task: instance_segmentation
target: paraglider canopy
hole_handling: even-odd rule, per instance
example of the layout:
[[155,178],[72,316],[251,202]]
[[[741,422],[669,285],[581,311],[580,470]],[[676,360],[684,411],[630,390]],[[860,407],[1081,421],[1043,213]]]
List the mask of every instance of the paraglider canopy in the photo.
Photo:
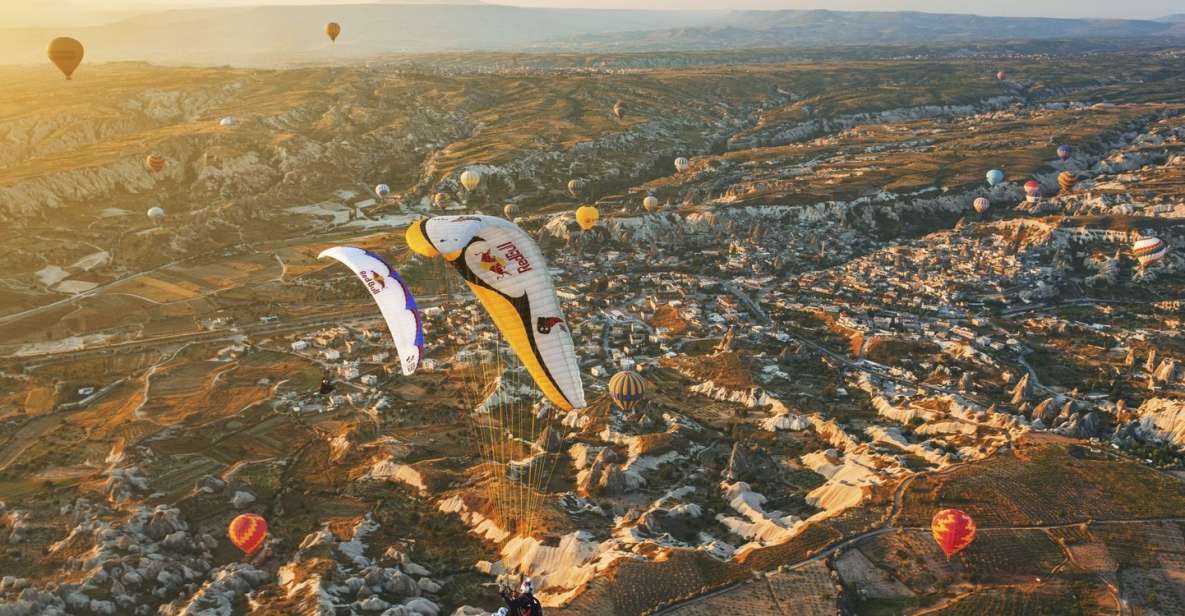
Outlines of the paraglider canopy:
[[580,207],[576,210],[575,217],[578,224],[582,230],[587,231],[593,228],[599,218],[599,211],[594,207],[586,205]]
[[394,270],[379,256],[367,250],[349,246],[337,246],[325,250],[318,255],[319,259],[329,257],[341,262],[352,270],[370,292],[385,320],[400,357],[403,375],[413,374],[423,355],[424,339],[421,317],[411,292],[398,272]]
[[67,80],[71,80],[73,74],[82,61],[84,54],[84,47],[78,40],[68,37],[60,37],[52,40],[47,47],[47,55],[51,62],[55,64],[64,75]]
[[341,31],[341,25],[335,22],[328,22],[324,28],[325,32],[331,41],[335,42],[337,38]]

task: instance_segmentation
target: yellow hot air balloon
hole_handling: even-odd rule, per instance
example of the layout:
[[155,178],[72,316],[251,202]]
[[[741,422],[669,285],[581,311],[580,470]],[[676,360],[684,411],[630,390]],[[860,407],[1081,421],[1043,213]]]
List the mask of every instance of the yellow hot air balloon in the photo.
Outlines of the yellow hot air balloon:
[[617,101],[614,105],[612,109],[614,116],[619,120],[623,119],[627,112],[627,108],[625,104],[621,101]]
[[599,217],[599,211],[594,207],[585,205],[578,208],[575,215],[577,222],[583,231],[588,231],[594,227]]
[[150,154],[145,161],[145,166],[151,173],[156,174],[162,171],[166,165],[166,160],[162,157],[156,154]]
[[567,184],[567,188],[570,194],[574,197],[578,197],[580,193],[580,185],[579,181],[575,179],[571,179]]
[[449,197],[446,193],[440,192],[434,195],[433,199],[433,203],[437,208],[444,209],[448,206],[449,201]]
[[645,384],[642,378],[634,372],[620,371],[611,378],[608,384],[608,390],[611,400],[623,411],[629,412],[642,400],[645,392]]
[[460,181],[466,190],[471,192],[477,188],[480,183],[481,177],[478,172],[471,170],[465,170],[460,177]]
[[325,32],[331,40],[331,41],[335,42],[337,38],[341,31],[341,25],[335,22],[328,22],[325,27]]
[[47,54],[50,60],[58,67],[68,80],[72,79],[72,75],[83,59],[84,53],[84,46],[75,39],[68,37],[59,37],[50,42],[47,49]]
[[1057,178],[1060,189],[1064,193],[1070,193],[1078,180],[1074,173],[1067,171],[1062,171]]

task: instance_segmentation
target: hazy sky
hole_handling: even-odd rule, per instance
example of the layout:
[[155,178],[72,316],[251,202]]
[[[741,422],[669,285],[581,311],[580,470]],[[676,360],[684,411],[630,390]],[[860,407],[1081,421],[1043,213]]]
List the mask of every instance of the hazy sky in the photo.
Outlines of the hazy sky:
[[[1185,11],[1185,2],[1179,0],[963,0],[806,0],[496,0],[490,3],[524,6],[654,9],[807,9],[824,8],[838,10],[912,10],[934,12],[974,13],[984,15],[1070,17],[1153,18]],[[0,0],[0,26],[56,25],[65,22],[100,22],[142,11],[201,6],[223,6],[261,4],[317,4],[368,3],[374,0]],[[431,0],[412,0],[427,4]]]

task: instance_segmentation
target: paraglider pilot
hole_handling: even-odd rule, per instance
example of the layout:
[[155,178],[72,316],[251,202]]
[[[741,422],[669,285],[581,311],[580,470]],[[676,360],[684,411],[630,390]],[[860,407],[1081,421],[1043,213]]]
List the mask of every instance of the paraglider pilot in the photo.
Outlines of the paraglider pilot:
[[524,579],[517,593],[512,595],[509,589],[501,589],[499,593],[507,605],[509,616],[542,616],[542,609],[540,603],[533,595],[533,585],[530,579]]

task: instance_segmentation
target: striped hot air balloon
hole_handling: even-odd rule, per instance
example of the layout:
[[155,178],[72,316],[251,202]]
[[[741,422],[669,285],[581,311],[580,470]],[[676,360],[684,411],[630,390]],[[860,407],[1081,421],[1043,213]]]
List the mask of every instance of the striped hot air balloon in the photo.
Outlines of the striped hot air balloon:
[[630,411],[643,399],[645,388],[645,381],[633,371],[619,371],[610,380],[608,386],[610,397],[617,407],[623,411]]
[[619,120],[623,119],[627,112],[627,107],[624,102],[618,101],[613,105],[612,111],[615,117]]
[[643,199],[643,206],[646,211],[651,212],[656,211],[659,206],[659,202],[657,198],[653,195],[649,195]]
[[156,154],[151,154],[146,158],[145,163],[146,168],[151,172],[155,174],[160,172],[166,167],[166,160],[162,157]]
[[983,197],[977,197],[973,202],[973,207],[977,213],[982,214],[987,211],[990,207],[990,202],[987,198]]
[[240,515],[233,519],[228,528],[228,534],[232,542],[246,554],[252,554],[262,546],[267,535],[267,523],[261,516],[250,513]]
[[973,520],[965,513],[956,509],[945,509],[936,513],[932,520],[932,533],[935,540],[948,558],[968,547],[974,539],[976,534],[976,526]]
[[1077,177],[1072,173],[1068,171],[1062,171],[1058,176],[1057,180],[1062,193],[1069,193],[1077,182]]
[[1040,183],[1033,179],[1029,179],[1024,185],[1024,189],[1026,193],[1026,198],[1028,202],[1033,203],[1037,202],[1040,198],[1041,194],[1041,187]]
[[1139,263],[1142,268],[1147,266],[1164,258],[1167,254],[1167,244],[1162,240],[1155,237],[1145,237],[1134,242],[1132,249],[1132,253]]
[[504,217],[507,219],[512,219],[518,215],[519,211],[519,207],[515,204],[506,204],[503,209]]

